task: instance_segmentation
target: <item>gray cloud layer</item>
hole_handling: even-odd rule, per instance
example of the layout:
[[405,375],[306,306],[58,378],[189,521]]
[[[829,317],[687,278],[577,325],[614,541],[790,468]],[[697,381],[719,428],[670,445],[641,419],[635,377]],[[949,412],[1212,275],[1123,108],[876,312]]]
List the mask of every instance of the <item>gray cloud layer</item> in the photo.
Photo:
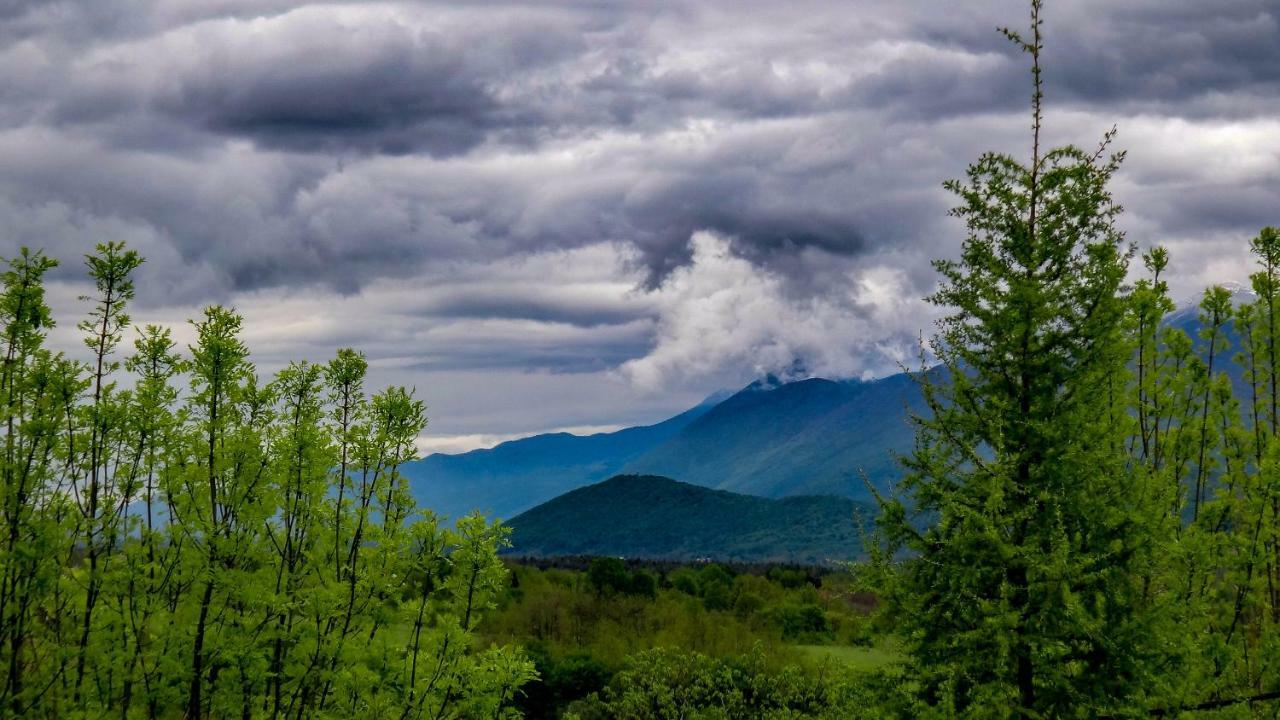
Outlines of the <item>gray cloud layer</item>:
[[[215,300],[252,308],[304,297],[350,324],[301,331],[288,352],[306,354],[355,340],[378,349],[401,378],[485,367],[517,373],[567,373],[617,399],[590,416],[578,404],[548,425],[612,424],[626,401],[617,379],[672,387],[671,407],[791,354],[827,372],[882,372],[929,317],[917,299],[934,281],[926,259],[954,252],[959,238],[939,184],[987,148],[1018,152],[1026,146],[1027,64],[993,29],[1026,24],[1024,2],[1006,0],[940,4],[931,0],[466,3],[255,0],[11,0],[0,5],[0,255],[29,243],[71,260],[102,238],[126,239],[148,255],[140,307],[159,318]],[[1132,159],[1116,188],[1134,241],[1173,245],[1178,282],[1185,288],[1245,272],[1244,241],[1280,204],[1280,12],[1271,0],[1082,0],[1049,2],[1046,60],[1053,141],[1090,143],[1115,122]],[[689,347],[718,322],[736,324],[700,362]],[[483,429],[463,422],[458,432],[508,432],[528,425]],[[70,284],[82,276],[73,261],[58,272]],[[462,399],[446,411],[467,417]]]

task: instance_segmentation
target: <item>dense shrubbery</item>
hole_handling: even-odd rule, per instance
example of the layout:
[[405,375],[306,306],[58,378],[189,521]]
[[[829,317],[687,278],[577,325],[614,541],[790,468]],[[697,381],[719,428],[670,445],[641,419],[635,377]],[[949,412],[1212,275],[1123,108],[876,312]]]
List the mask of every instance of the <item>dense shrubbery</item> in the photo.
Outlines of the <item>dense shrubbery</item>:
[[0,275],[0,439],[0,715],[7,717],[164,717],[490,717],[510,714],[513,693],[533,669],[516,649],[477,646],[471,632],[505,584],[507,571],[497,557],[507,531],[478,517],[462,518],[453,531],[415,508],[398,468],[414,457],[414,441],[425,424],[424,405],[402,387],[364,396],[365,358],[346,349],[327,365],[292,363],[267,383],[260,380],[240,338],[241,318],[226,308],[210,307],[191,325],[195,341],[181,354],[168,328],[141,328],[122,365],[120,346],[131,329],[126,311],[140,257],[115,243],[87,257],[96,292],[81,328],[89,354],[88,364],[45,347],[45,336],[54,323],[44,299],[43,277],[56,263],[24,249]]
[[631,572],[622,560],[615,558],[595,558],[587,571],[587,582],[598,596],[626,595],[652,598],[656,596],[657,582],[652,575],[642,570]]
[[796,665],[777,666],[758,651],[743,655],[715,658],[698,653],[671,649],[653,649],[633,655],[603,690],[570,705],[565,717],[577,720],[665,720],[673,717],[694,720],[798,720],[802,718],[841,720],[863,717],[882,717],[902,710],[886,701],[896,695],[887,689],[883,680],[830,665],[818,672]]
[[[638,676],[617,675],[648,651],[665,648],[699,653],[699,663],[717,663],[726,658],[754,657],[775,672],[788,664],[797,665],[794,671],[808,677],[809,656],[797,651],[797,645],[826,645],[836,648],[871,644],[879,638],[869,618],[867,597],[853,591],[851,576],[835,572],[818,573],[778,568],[734,572],[721,565],[636,567],[614,557],[591,560],[583,571],[512,564],[512,586],[477,631],[490,642],[526,644],[541,677],[524,686],[520,707],[533,718],[556,717],[569,703],[608,686],[618,693]],[[647,578],[653,590],[633,591],[638,577]],[[628,691],[633,697],[644,690],[633,688]]]

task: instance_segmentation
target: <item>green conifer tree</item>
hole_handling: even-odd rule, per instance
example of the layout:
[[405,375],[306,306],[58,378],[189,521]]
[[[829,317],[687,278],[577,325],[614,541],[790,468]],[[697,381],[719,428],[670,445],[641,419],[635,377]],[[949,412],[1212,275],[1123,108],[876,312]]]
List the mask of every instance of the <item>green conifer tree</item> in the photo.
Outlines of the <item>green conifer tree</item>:
[[987,153],[970,167],[965,180],[946,183],[961,201],[951,214],[964,221],[968,232],[958,260],[935,263],[944,280],[931,301],[949,310],[932,345],[946,370],[944,383],[923,379],[933,415],[919,420],[917,448],[907,460],[906,499],[887,501],[882,523],[891,556],[908,551],[886,589],[906,638],[921,704],[944,716],[1038,718],[1094,717],[1135,712],[1146,706],[1155,687],[1158,661],[1155,605],[1145,594],[1140,578],[1151,573],[1161,542],[1161,516],[1140,473],[1134,473],[1128,450],[1137,420],[1130,411],[1132,335],[1128,331],[1130,306],[1124,282],[1132,252],[1114,222],[1119,210],[1107,187],[1124,153],[1107,154],[1112,132],[1095,153],[1072,146],[1042,151],[1042,1],[1032,0],[1030,36],[1003,31],[1031,60],[1033,84],[1031,154],[1029,164],[1000,153]]

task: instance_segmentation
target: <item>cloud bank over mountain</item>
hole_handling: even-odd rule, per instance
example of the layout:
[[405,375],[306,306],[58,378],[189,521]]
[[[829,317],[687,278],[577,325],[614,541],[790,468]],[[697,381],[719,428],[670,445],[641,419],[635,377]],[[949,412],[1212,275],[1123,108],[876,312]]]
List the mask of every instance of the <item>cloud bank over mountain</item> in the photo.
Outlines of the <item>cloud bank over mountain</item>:
[[[994,27],[1024,24],[1025,7],[1015,0],[953,4],[942,14],[932,0],[825,1],[699,0],[599,3],[297,2],[281,0],[47,0],[0,4],[0,255],[31,244],[62,258],[60,308],[75,314],[83,273],[76,260],[96,241],[121,238],[145,253],[136,318],[179,322],[207,302],[230,302],[247,313],[257,355],[268,369],[292,357],[324,358],[340,345],[359,345],[371,353],[376,381],[418,385],[445,436],[522,433],[551,427],[628,424],[657,417],[761,370],[858,375],[890,371],[934,316],[922,301],[936,280],[927,260],[955,253],[961,237],[940,184],[985,150],[1026,152],[1027,68]],[[1046,57],[1050,141],[1091,144],[1114,123],[1130,157],[1115,186],[1133,242],[1171,246],[1175,293],[1247,273],[1245,240],[1274,217],[1280,194],[1280,11],[1268,0],[1141,0],[1123,3],[1083,0],[1049,5]],[[71,316],[57,335],[75,348]]]

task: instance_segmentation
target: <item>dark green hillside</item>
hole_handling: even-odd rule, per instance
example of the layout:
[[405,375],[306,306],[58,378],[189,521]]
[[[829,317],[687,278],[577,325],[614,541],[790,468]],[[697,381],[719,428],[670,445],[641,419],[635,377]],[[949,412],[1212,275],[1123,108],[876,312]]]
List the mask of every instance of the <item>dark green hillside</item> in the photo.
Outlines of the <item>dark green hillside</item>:
[[820,564],[855,558],[860,554],[860,535],[855,513],[872,518],[871,508],[843,497],[801,496],[775,500],[710,489],[655,476],[623,475],[567,493],[509,520],[514,532],[511,554],[521,556],[597,555],[679,560],[710,559],[733,562],[769,561]]

